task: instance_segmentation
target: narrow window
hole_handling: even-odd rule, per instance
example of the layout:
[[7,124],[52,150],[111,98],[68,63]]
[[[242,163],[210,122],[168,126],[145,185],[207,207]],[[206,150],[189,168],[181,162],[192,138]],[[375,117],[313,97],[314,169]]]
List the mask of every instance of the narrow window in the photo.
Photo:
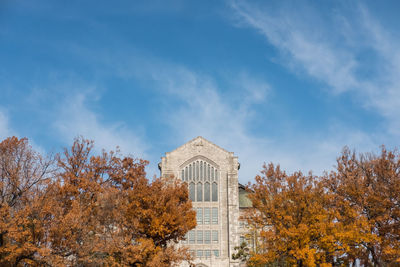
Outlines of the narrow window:
[[206,164],[207,163],[203,162],[202,169],[203,177],[202,175],[202,179],[204,182],[206,175]]
[[202,230],[198,230],[197,233],[197,244],[203,244],[203,232]]
[[190,163],[189,168],[189,180],[192,180],[192,166]]
[[213,250],[213,253],[215,257],[219,257],[219,250]]
[[213,182],[212,185],[212,200],[213,202],[217,202],[218,200],[218,184],[215,182]]
[[218,224],[218,209],[217,207],[213,207],[212,210],[212,224]]
[[212,242],[214,243],[218,243],[218,231],[217,230],[213,230],[212,233]]
[[204,224],[210,224],[210,208],[204,208]]
[[203,180],[202,177],[203,179],[203,163],[204,162],[200,161],[200,179]]
[[192,230],[190,231],[189,232],[189,243],[191,244],[195,244],[195,232],[196,231]]
[[188,167],[185,167],[185,181],[188,181]]
[[209,230],[205,230],[204,233],[205,237],[204,235],[204,243],[206,244],[210,244],[211,242],[211,231]]
[[210,201],[210,183],[206,182],[204,185],[204,201]]
[[184,181],[184,170],[182,170],[181,177],[182,181]]
[[197,162],[199,161],[195,162],[195,170],[196,180],[199,180],[199,162]]
[[203,187],[202,183],[198,182],[200,183],[197,183],[197,201],[200,202],[204,199],[202,199],[203,197]]
[[213,182],[214,180],[214,167],[211,167],[211,178]]
[[200,225],[203,223],[203,209],[201,208],[197,208],[196,215],[197,224]]
[[195,185],[192,181],[189,186],[189,197],[191,201],[195,201]]
[[208,163],[207,168],[207,180],[210,180],[210,166]]
[[217,182],[218,180],[218,172],[216,168],[215,170],[215,178]]

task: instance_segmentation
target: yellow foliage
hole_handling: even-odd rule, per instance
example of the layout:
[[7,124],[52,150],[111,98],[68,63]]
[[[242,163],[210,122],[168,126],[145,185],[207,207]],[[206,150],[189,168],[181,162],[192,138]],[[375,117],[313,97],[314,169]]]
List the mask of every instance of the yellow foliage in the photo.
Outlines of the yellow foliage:
[[186,250],[176,248],[176,243],[183,238],[185,233],[196,226],[195,214],[189,200],[186,186],[171,179],[155,179],[150,183],[146,177],[145,168],[147,161],[128,158],[120,158],[114,152],[92,155],[93,142],[81,138],[75,140],[74,144],[55,160],[46,160],[42,158],[29,147],[26,139],[19,139],[12,137],[0,143],[0,189],[3,193],[0,197],[0,266],[39,266],[43,265],[60,266],[170,266],[191,258]]

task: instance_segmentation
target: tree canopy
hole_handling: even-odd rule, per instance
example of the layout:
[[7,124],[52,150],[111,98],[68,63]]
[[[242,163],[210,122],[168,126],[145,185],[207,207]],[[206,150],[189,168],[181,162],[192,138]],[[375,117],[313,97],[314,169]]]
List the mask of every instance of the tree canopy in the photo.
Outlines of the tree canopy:
[[146,178],[145,167],[148,161],[126,157],[120,157],[116,152],[104,152],[99,155],[93,153],[93,142],[82,138],[77,138],[70,149],[65,149],[64,153],[52,158],[44,159],[29,146],[27,139],[12,137],[0,142],[0,211],[1,215],[0,228],[0,266],[100,266],[170,266],[191,258],[186,249],[176,247],[177,242],[183,239],[186,232],[195,227],[195,213],[188,198],[187,186],[171,178],[156,178],[150,181]]
[[240,256],[253,266],[279,263],[278,266],[337,266],[355,264],[382,266],[400,264],[400,154],[396,151],[387,151],[383,146],[380,155],[368,154],[357,155],[346,148],[338,159],[336,169],[330,173],[320,177],[299,173],[287,174],[274,164],[265,165],[260,175],[256,177],[254,184],[249,184],[249,197],[253,203],[254,209],[248,211],[245,216],[252,232],[258,234],[256,251],[241,254],[242,248],[236,256]]

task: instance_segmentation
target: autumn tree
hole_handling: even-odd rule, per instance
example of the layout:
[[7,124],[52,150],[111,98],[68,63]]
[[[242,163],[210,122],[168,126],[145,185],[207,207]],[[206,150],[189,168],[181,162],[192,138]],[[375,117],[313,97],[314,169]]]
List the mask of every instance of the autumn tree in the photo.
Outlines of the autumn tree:
[[335,194],[336,198],[335,205],[339,215],[338,219],[342,224],[349,225],[357,225],[358,235],[363,237],[361,242],[349,244],[351,251],[348,252],[348,256],[359,260],[363,265],[386,266],[396,264],[400,265],[400,153],[397,151],[388,151],[383,146],[379,155],[371,154],[361,154],[357,156],[355,152],[351,152],[348,148],[344,149],[341,156],[338,158],[336,170],[329,174],[326,178],[329,189]]
[[56,182],[49,187],[49,191],[52,195],[54,222],[49,230],[52,246],[51,260],[53,264],[63,264],[79,266],[97,265],[101,264],[117,266],[169,266],[190,258],[185,249],[179,249],[175,246],[179,240],[183,239],[187,231],[195,227],[195,214],[191,207],[186,186],[174,180],[169,180],[158,178],[150,182],[146,177],[145,168],[148,162],[127,157],[123,158],[112,152],[108,153],[104,152],[100,155],[92,155],[93,142],[81,138],[76,140],[70,150],[66,149],[58,161],[61,171]]
[[147,161],[125,157],[113,152],[103,152],[97,155],[93,151],[93,142],[82,138],[77,138],[70,149],[65,149],[63,154],[56,157],[57,168],[30,148],[26,139],[8,138],[0,144],[0,202],[0,266],[173,266],[184,260],[189,260],[190,256],[185,249],[177,247],[177,242],[183,239],[186,232],[195,227],[195,213],[188,198],[187,186],[172,178],[156,178],[150,181],[146,178],[145,168]]
[[352,228],[339,225],[335,219],[337,215],[332,203],[334,196],[326,192],[324,183],[312,175],[303,175],[300,171],[289,175],[282,171],[279,166],[276,167],[272,164],[265,166],[260,175],[255,178],[255,183],[250,186],[249,197],[253,204],[254,209],[248,211],[247,218],[250,227],[259,233],[259,244],[256,251],[250,253],[248,264],[254,266],[262,264],[277,264],[281,266],[329,266],[340,263],[342,255],[346,254],[347,248],[342,241],[351,235]]
[[53,161],[48,158],[44,158],[30,147],[26,138],[19,139],[16,137],[10,137],[0,143],[0,266],[9,266],[38,265],[42,263],[39,254],[46,255],[49,250],[44,241],[46,235],[45,222],[51,219],[45,216],[46,204],[44,200],[44,195],[45,189],[54,171]]

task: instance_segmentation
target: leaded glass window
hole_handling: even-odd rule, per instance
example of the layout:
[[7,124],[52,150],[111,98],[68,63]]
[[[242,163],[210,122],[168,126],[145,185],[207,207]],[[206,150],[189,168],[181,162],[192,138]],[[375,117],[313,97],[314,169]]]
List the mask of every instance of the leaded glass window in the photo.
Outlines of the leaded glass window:
[[196,215],[197,224],[200,225],[203,223],[203,209],[201,208],[197,208]]
[[204,224],[210,224],[210,208],[206,207],[205,209],[204,207]]
[[218,186],[216,182],[213,182],[212,185],[212,200],[213,202],[217,202],[218,200]]
[[219,257],[219,250],[213,250],[213,253],[215,257]]
[[210,201],[210,184],[211,183],[208,182],[204,183],[204,201]]
[[211,231],[209,230],[205,230],[204,233],[204,243],[206,244],[210,244],[211,242]]
[[218,209],[217,207],[213,207],[212,210],[212,224],[218,224]]
[[202,244],[203,242],[203,232],[202,230],[198,230],[197,233],[197,244]]
[[193,161],[193,162],[182,168],[181,173],[181,179],[184,181],[188,181],[189,197],[193,202],[197,201],[198,202],[206,201],[207,202],[211,201],[216,202],[218,201],[218,186],[217,177],[218,173],[216,168],[212,165],[202,160]]
[[203,258],[203,250],[197,250],[197,257],[201,258],[202,256]]
[[195,244],[195,232],[196,231],[192,230],[190,231],[189,232],[189,243],[191,244]]
[[199,180],[199,162],[197,162],[199,161],[195,162],[195,168],[196,180]]
[[200,183],[197,183],[197,201],[200,202],[203,200],[203,187],[202,183],[198,182]]
[[200,165],[200,179],[203,180],[203,163],[201,160]]
[[214,243],[218,243],[218,231],[217,230],[213,230],[212,233],[212,242]]
[[195,201],[195,185],[192,181],[189,185],[189,197],[191,201]]

